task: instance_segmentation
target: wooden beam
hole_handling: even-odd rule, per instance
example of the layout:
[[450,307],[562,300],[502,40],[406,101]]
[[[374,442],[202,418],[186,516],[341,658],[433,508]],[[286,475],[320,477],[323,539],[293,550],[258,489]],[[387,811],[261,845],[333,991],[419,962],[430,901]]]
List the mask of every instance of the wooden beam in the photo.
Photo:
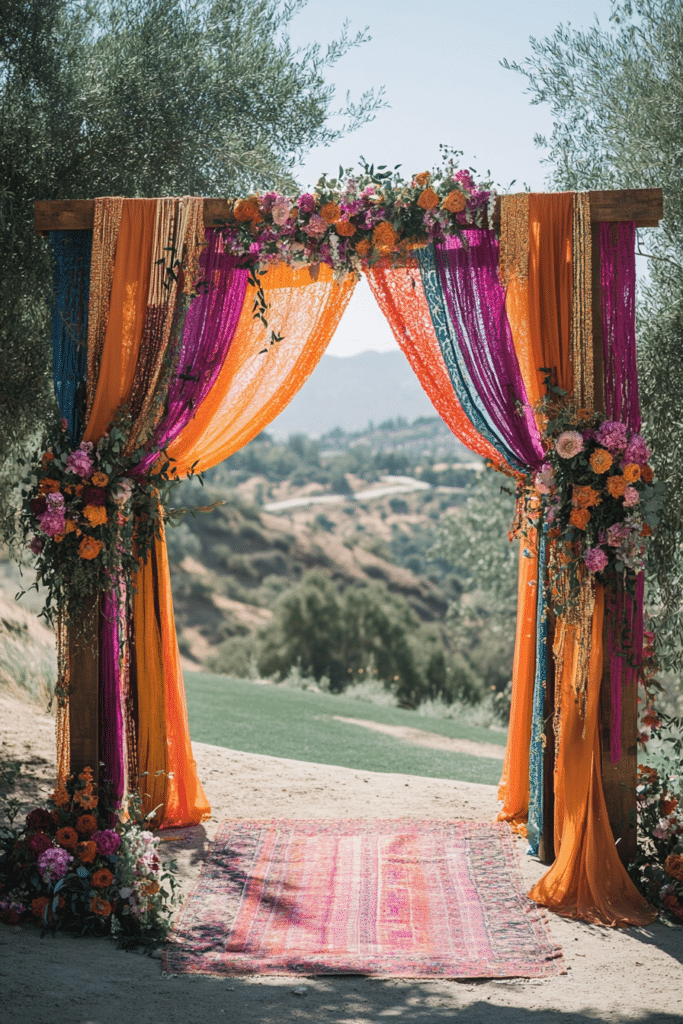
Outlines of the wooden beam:
[[[602,743],[601,768],[603,790],[608,816],[621,861],[626,865],[635,858],[637,849],[636,813],[638,696],[636,684],[629,690],[623,688],[621,723],[616,723],[621,732],[622,755],[616,765],[611,762],[610,745],[611,731],[615,724],[612,719],[611,680],[609,654],[609,641],[611,630],[611,617],[606,607],[603,631],[603,668],[601,686],[601,739]],[[596,410],[605,412],[605,394],[599,229],[595,223],[592,228],[592,296],[595,403]]]
[[70,774],[78,774],[86,767],[92,767],[96,782],[99,768],[99,686],[98,681],[99,663],[98,640],[98,597],[94,595],[92,601],[86,604],[79,620],[72,625],[69,631],[69,717],[70,739]]
[[[638,189],[634,190],[590,191],[591,221],[595,223],[602,222],[633,221],[640,227],[656,227],[663,216],[662,189]],[[34,204],[35,227],[36,233],[45,234],[52,230],[91,230],[94,222],[94,200],[69,200],[65,201],[38,201]],[[208,228],[225,223],[229,209],[229,200],[218,198],[205,198],[204,203],[204,223]],[[493,220],[494,227],[500,223],[500,198],[497,198]]]

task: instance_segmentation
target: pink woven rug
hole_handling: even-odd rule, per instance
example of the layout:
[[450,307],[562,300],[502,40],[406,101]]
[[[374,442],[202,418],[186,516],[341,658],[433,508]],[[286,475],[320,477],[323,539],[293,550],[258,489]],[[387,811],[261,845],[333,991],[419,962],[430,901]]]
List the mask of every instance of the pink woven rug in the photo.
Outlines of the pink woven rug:
[[552,942],[540,909],[528,899],[516,862],[509,825],[470,822],[403,820],[228,820],[222,825],[195,890],[185,904],[164,952],[164,968],[167,972],[230,975],[259,974],[311,975],[347,973],[412,978],[538,977],[562,973],[561,949]]

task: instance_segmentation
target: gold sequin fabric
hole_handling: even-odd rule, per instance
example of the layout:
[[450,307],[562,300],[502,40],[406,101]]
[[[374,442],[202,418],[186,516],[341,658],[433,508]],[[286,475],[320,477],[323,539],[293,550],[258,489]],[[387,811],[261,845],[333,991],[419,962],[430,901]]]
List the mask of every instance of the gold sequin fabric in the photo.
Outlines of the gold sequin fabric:
[[589,193],[576,193],[574,197],[572,227],[572,270],[573,276],[571,334],[571,356],[573,365],[574,381],[573,399],[578,407],[593,409],[594,403],[593,326],[592,321],[592,248]]
[[516,276],[521,280],[526,280],[528,276],[529,252],[529,193],[520,193],[501,196],[501,231],[499,243],[499,276],[502,286],[506,288],[512,277]]

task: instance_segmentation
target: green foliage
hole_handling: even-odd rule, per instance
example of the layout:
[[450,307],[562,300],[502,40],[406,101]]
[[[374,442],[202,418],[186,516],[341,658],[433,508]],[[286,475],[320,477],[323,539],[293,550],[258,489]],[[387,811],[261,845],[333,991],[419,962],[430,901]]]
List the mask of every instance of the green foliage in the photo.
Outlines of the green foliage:
[[275,623],[261,634],[261,647],[257,655],[259,668],[263,675],[285,677],[294,666],[317,680],[327,678],[331,692],[339,692],[363,676],[378,678],[407,706],[416,706],[424,699],[453,696],[477,691],[466,670],[448,657],[437,631],[421,624],[405,600],[390,593],[383,584],[374,583],[365,587],[350,587],[342,592],[322,573],[305,574],[301,582],[282,595],[275,606]]
[[638,314],[638,350],[643,431],[653,447],[652,465],[669,492],[647,565],[647,598],[657,634],[659,659],[668,669],[683,673],[683,418],[680,413],[683,388],[683,165],[681,158],[683,87],[680,56],[683,51],[683,6],[679,0],[614,0],[610,29],[597,25],[584,33],[561,25],[550,39],[531,40],[533,55],[520,65],[507,65],[527,76],[533,103],[549,103],[554,123],[550,140],[538,135],[536,143],[546,148],[552,186],[562,189],[663,188],[664,219],[658,230],[640,229],[638,251],[648,257],[649,280],[641,287]]
[[508,532],[514,514],[515,498],[507,479],[493,470],[485,470],[473,484],[465,503],[450,515],[441,519],[435,544],[429,555],[445,560],[452,565],[462,590],[449,608],[448,621],[455,645],[487,688],[503,689],[510,678],[516,624],[518,545],[509,543]]
[[51,299],[51,262],[47,243],[33,231],[33,201],[40,199],[82,199],[100,195],[148,196],[173,194],[240,195],[257,188],[291,188],[295,166],[312,146],[329,143],[371,118],[383,100],[371,91],[335,111],[333,88],[325,83],[325,70],[367,37],[364,31],[350,37],[346,29],[325,48],[317,43],[293,51],[286,32],[292,17],[305,6],[305,0],[107,0],[85,4],[74,0],[4,0],[0,10],[0,260],[4,276],[0,299],[0,356],[4,368],[0,381],[0,487],[15,475],[15,456],[54,414],[49,369],[49,311]]

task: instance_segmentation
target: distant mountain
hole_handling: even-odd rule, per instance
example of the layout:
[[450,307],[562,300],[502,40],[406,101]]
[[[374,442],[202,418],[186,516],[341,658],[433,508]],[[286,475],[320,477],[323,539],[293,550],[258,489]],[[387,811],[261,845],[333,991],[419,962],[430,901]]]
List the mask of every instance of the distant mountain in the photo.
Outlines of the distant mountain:
[[339,426],[347,432],[363,431],[371,420],[375,425],[389,419],[403,418],[409,422],[421,417],[436,416],[435,411],[402,351],[377,352],[369,351],[345,358],[324,355],[313,374],[290,404],[266,430],[276,439],[283,439],[294,433],[302,433],[317,438]]

